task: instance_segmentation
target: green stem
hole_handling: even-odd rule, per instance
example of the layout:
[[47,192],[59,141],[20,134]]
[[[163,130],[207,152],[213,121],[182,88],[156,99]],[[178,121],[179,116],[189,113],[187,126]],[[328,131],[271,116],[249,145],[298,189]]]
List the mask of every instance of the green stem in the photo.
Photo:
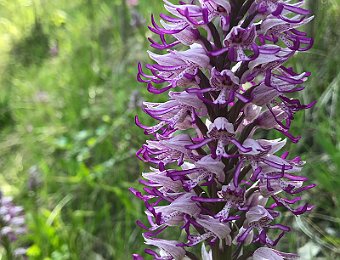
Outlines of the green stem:
[[3,237],[3,239],[2,244],[6,252],[6,259],[9,260],[14,260],[14,258],[11,246],[10,239],[9,241],[8,237]]
[[214,246],[212,248],[212,254],[213,258],[211,259],[218,260],[232,260],[232,254],[233,250],[232,246],[229,246],[223,245],[223,248],[219,248],[219,244],[217,241]]
[[223,259],[232,259],[232,252],[233,252],[232,248],[233,250],[232,246],[228,246],[223,248],[226,250],[224,250],[222,255]]
[[199,260],[199,258],[194,254],[192,252],[186,251],[186,255],[189,257],[191,258],[189,259],[195,260]]
[[217,241],[213,247],[212,245],[212,257],[214,260],[218,260],[221,259],[220,256],[219,241]]

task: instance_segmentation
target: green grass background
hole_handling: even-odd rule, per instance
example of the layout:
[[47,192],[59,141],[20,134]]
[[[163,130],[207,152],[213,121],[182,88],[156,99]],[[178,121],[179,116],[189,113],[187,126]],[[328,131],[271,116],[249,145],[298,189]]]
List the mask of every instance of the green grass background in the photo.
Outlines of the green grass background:
[[[19,240],[18,244],[27,247],[29,259],[57,260],[76,259],[130,259],[133,252],[143,252],[141,231],[133,221],[143,217],[143,205],[126,190],[131,186],[138,186],[137,181],[141,172],[147,168],[133,155],[146,138],[134,124],[134,115],[141,112],[138,106],[142,100],[154,99],[135,78],[137,61],[148,61],[146,51],[148,44],[145,38],[150,35],[145,26],[131,26],[132,13],[123,0],[0,0],[0,188],[5,194],[14,196],[16,204],[24,205],[29,233]],[[291,63],[298,71],[307,70],[313,73],[301,98],[306,102],[319,99],[315,108],[296,117],[294,131],[303,135],[302,141],[297,145],[290,146],[293,155],[299,154],[308,162],[303,173],[319,186],[304,197],[316,205],[316,209],[308,215],[297,219],[287,215],[283,221],[293,223],[295,231],[284,240],[280,249],[293,252],[299,250],[306,259],[339,259],[340,237],[340,118],[338,112],[340,108],[339,88],[340,80],[340,0],[320,0],[308,2],[316,16],[312,24],[306,28],[315,38],[315,47],[306,54],[298,55]],[[137,9],[148,24],[150,13],[159,13],[162,9],[162,0],[140,0]],[[142,116],[143,122],[152,122],[147,117]],[[4,252],[0,250],[1,259],[5,259]],[[156,100],[166,100],[165,94]]]

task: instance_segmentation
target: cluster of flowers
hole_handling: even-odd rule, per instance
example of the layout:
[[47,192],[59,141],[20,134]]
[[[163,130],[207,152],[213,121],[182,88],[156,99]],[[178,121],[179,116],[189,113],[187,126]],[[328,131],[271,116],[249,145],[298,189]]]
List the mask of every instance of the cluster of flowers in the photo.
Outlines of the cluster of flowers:
[[[177,5],[164,0],[165,8],[172,16],[161,14],[160,26],[152,16],[152,25],[148,28],[159,37],[159,41],[149,38],[151,46],[159,50],[169,50],[164,55],[148,52],[155,64],[146,64],[147,74],[140,63],[138,67],[138,81],[145,83],[150,93],[159,94],[169,91],[169,101],[162,103],[144,102],[144,112],[160,122],[153,126],[144,126],[136,116],[136,124],[144,130],[145,134],[153,136],[137,153],[138,158],[153,165],[151,172],[143,173],[144,193],[131,188],[131,192],[145,203],[149,225],[136,221],[144,230],[145,244],[159,248],[159,250],[145,249],[155,259],[199,259],[188,249],[204,241],[211,247],[209,251],[203,250],[202,259],[246,259],[249,255],[256,259],[294,259],[296,255],[283,253],[273,249],[290,228],[278,223],[281,208],[285,208],[297,216],[310,211],[312,206],[301,201],[300,193],[316,186],[303,184],[308,178],[298,175],[304,163],[299,157],[291,158],[288,152],[277,153],[286,145],[286,139],[265,140],[255,138],[266,130],[276,130],[295,143],[301,138],[291,133],[290,129],[295,112],[313,107],[314,102],[304,105],[298,99],[292,98],[291,94],[304,89],[303,84],[310,76],[309,72],[298,73],[283,64],[297,52],[307,51],[313,45],[313,40],[297,29],[311,21],[308,10],[303,9],[303,0],[202,0],[182,1]],[[182,229],[181,241],[158,238],[165,229],[178,226]],[[176,47],[189,46],[185,51]],[[275,229],[276,238],[269,234]],[[138,255],[134,255],[134,259],[143,259]]]
[[[12,198],[3,196],[0,192],[0,243],[4,246],[6,250],[12,250],[10,245],[17,240],[20,235],[26,233],[25,218],[23,209],[21,206],[17,206],[13,203]],[[14,254],[15,256],[24,255],[27,251],[23,248],[16,248],[13,252],[9,252],[10,254]]]

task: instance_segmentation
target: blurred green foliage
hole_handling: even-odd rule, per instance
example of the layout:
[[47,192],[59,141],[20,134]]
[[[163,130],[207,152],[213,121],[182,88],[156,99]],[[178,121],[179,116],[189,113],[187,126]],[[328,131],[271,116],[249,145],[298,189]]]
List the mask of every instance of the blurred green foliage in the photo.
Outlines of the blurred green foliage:
[[[141,172],[147,168],[135,158],[134,153],[145,140],[142,130],[134,126],[134,115],[138,113],[144,122],[152,121],[142,115],[139,106],[142,100],[154,99],[135,79],[137,61],[147,61],[146,52],[147,46],[146,37],[150,35],[143,23],[143,17],[147,22],[151,13],[157,13],[163,8],[160,0],[140,0],[139,5],[132,10],[123,0],[60,0],[56,1],[2,0],[0,4],[0,81],[1,85],[0,106],[0,187],[5,193],[14,195],[16,202],[25,207],[29,233],[18,242],[28,248],[29,259],[59,260],[70,259],[128,259],[133,252],[141,253],[143,249],[141,231],[134,223],[136,219],[143,218],[143,205],[126,190],[131,186],[138,186],[137,180]],[[313,213],[294,222],[296,230],[283,244],[283,249],[293,252],[312,241],[320,256],[336,259],[340,246],[340,200],[338,190],[340,186],[340,139],[339,94],[340,72],[339,38],[340,4],[337,0],[323,1],[310,1],[310,5],[316,15],[313,25],[307,28],[315,38],[315,47],[310,53],[299,56],[290,64],[300,70],[311,70],[313,75],[302,98],[307,102],[317,98],[319,102],[313,110],[297,116],[295,126],[297,132],[302,132],[303,140],[296,146],[291,146],[292,154],[300,154],[308,163],[303,173],[319,186],[307,197],[317,206]],[[156,99],[165,99],[164,95]]]

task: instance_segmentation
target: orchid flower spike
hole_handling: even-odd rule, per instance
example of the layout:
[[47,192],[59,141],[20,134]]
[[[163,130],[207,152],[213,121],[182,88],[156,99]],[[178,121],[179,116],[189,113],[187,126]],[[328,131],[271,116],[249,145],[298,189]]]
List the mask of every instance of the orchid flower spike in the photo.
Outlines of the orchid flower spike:
[[[307,214],[314,208],[310,203],[302,201],[301,194],[314,187],[303,174],[304,161],[298,156],[293,158],[285,148],[287,142],[297,143],[301,137],[292,134],[291,130],[296,112],[311,108],[315,103],[304,104],[294,95],[305,89],[310,72],[297,72],[284,64],[297,53],[306,52],[313,46],[313,39],[300,29],[314,18],[304,6],[304,0],[255,0],[243,1],[221,0],[191,0],[174,3],[169,0],[163,0],[167,14],[160,14],[159,22],[153,15],[149,29],[157,36],[148,38],[155,52],[148,51],[152,63],[143,65],[138,63],[137,80],[145,85],[150,93],[157,95],[168,92],[168,99],[162,103],[144,102],[144,112],[155,122],[144,124],[148,120],[136,116],[135,122],[150,137],[137,153],[137,158],[151,165],[151,171],[143,173],[140,183],[144,185],[143,192],[130,187],[131,192],[145,204],[148,224],[136,221],[144,231],[145,244],[151,247],[145,250],[146,254],[161,260],[199,259],[193,248],[200,246],[203,260],[241,259],[267,260],[297,259],[296,255],[279,251],[275,249],[283,236],[291,230],[284,218],[279,216],[283,209],[295,215]],[[260,137],[268,136],[267,131],[277,131],[283,138],[268,140]],[[170,232],[175,229],[180,230],[180,236],[174,238]],[[139,255],[133,255],[135,260],[144,259]]]

